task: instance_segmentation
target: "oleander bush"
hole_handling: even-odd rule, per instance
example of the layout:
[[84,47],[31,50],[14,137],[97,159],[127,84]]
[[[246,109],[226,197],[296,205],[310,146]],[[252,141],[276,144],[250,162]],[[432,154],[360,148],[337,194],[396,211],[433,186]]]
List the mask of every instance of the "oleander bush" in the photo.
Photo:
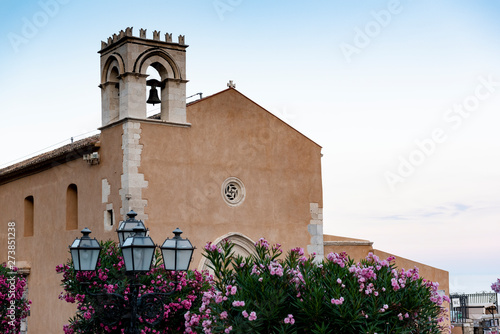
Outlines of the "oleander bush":
[[186,315],[186,332],[191,333],[345,333],[442,333],[450,328],[443,328],[443,317],[447,314],[442,305],[448,298],[438,294],[438,284],[419,277],[418,269],[398,270],[393,263],[394,257],[383,260],[372,254],[357,264],[345,254],[329,254],[324,261],[315,261],[314,257],[305,258],[302,248],[293,249],[282,259],[280,245],[270,245],[262,238],[256,243],[254,255],[246,258],[234,255],[231,242],[216,246],[210,243],[205,246],[205,254],[214,273],[216,289],[204,293],[202,308],[189,310]]
[[27,282],[25,278],[18,273],[18,268],[14,267],[8,267],[4,264],[0,264],[0,333],[9,334],[16,334],[20,332],[21,323],[28,315],[30,307],[31,301],[24,297]]

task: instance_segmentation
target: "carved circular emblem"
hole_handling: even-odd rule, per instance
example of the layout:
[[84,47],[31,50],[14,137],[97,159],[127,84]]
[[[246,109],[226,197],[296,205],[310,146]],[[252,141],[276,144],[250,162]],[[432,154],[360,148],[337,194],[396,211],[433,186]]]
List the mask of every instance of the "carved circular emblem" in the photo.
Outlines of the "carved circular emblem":
[[228,205],[232,206],[236,206],[240,205],[243,201],[245,197],[245,189],[242,181],[235,177],[230,177],[223,182],[222,189],[222,196]]

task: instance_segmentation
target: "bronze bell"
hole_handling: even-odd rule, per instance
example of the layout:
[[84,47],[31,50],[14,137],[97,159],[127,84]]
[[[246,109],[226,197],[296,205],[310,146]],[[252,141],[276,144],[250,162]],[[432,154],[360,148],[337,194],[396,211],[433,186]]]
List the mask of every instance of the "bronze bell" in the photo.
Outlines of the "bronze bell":
[[161,103],[161,101],[158,96],[158,92],[157,91],[156,86],[152,86],[150,90],[149,98],[147,99],[146,103],[154,105],[157,104]]
[[150,86],[151,88],[149,97],[146,102],[148,104],[153,104],[153,105],[161,103],[161,101],[159,97],[158,98],[158,93],[156,87],[159,86],[161,87],[161,82],[155,79],[151,79],[146,81],[147,86]]

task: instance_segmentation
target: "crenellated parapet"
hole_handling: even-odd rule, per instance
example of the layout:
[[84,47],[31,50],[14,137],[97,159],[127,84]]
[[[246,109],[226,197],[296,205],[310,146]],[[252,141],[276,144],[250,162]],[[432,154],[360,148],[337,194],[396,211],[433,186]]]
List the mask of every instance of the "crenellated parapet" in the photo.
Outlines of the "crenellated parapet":
[[[117,35],[116,33],[109,37],[108,37],[107,41],[101,41],[101,50],[102,50],[126,37],[134,37],[146,40],[148,40],[147,35],[147,29],[140,29],[139,33],[139,37],[133,36],[133,27],[128,27],[124,30],[121,30]],[[178,35],[178,43],[172,43],[172,34],[167,32],[164,36],[164,42],[172,44],[177,44],[183,46],[185,45],[185,35]],[[160,31],[154,30],[153,33],[152,40],[157,41],[161,41],[160,35]]]

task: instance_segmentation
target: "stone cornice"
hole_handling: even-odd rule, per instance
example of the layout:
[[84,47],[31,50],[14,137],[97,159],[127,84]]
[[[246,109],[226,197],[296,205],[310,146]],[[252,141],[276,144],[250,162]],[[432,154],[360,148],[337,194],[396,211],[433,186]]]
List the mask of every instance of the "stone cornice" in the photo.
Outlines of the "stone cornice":
[[113,127],[121,124],[127,121],[132,121],[144,123],[148,123],[155,124],[171,126],[176,127],[190,128],[192,124],[188,123],[180,123],[168,121],[163,121],[165,120],[147,118],[147,119],[128,117],[122,119],[104,126],[99,128],[101,131],[105,129]]
[[373,244],[373,242],[369,241],[324,241],[324,246],[372,246]]

